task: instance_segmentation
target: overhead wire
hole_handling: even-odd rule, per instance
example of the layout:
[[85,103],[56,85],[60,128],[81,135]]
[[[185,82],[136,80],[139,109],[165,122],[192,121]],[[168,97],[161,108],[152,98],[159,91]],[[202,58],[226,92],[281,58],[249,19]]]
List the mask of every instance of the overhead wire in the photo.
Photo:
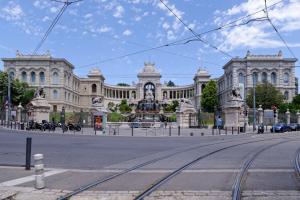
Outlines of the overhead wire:
[[64,1],[54,0],[50,0],[52,1],[62,3],[64,4],[52,22],[45,33],[43,37],[38,44],[34,50],[32,54],[35,55],[37,55],[36,54],[50,34],[55,26],[58,22],[61,17],[69,5],[82,1],[83,0],[70,1],[68,0]]
[[216,46],[210,43],[199,36],[199,34],[198,34],[183,21],[167,4],[165,4],[163,0],[160,0],[161,3],[176,17],[190,32],[201,42],[216,50],[220,52],[226,56],[232,58],[233,58],[233,56],[226,52],[222,50]]
[[293,57],[296,58],[296,57],[294,53],[290,47],[289,47],[287,43],[282,36],[279,31],[276,27],[272,21],[269,16],[267,4],[267,0],[265,0],[265,9],[264,9],[266,16],[267,19],[270,24],[279,37],[280,39],[284,44]]
[[[97,61],[87,64],[82,65],[78,67],[76,67],[77,69],[82,68],[89,67],[95,65],[104,63],[117,60],[120,59],[135,55],[140,54],[151,51],[166,47],[174,46],[178,45],[182,45],[186,42],[194,38],[195,38],[195,36],[191,36],[185,38],[168,43],[154,47],[137,51],[122,55],[102,60]],[[198,34],[196,35],[199,36],[223,29],[229,27],[230,29],[230,25],[235,26],[239,26],[237,25],[231,25],[237,22],[248,18],[259,13],[264,11],[264,9],[262,9],[255,12],[249,14],[245,16],[239,18],[235,20],[231,21],[216,28],[211,29]],[[268,6],[268,8],[271,8],[286,0],[280,0],[280,1]],[[253,19],[251,19],[243,23],[246,24],[255,21],[256,18]],[[241,22],[240,26],[244,24],[242,23]],[[257,18],[257,19],[261,19],[259,18]],[[259,21],[261,20],[256,20]]]

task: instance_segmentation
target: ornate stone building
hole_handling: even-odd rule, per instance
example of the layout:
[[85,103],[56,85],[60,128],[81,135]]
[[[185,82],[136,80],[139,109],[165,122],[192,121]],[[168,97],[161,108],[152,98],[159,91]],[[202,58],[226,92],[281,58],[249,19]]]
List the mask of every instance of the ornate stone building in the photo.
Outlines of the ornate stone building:
[[295,92],[297,83],[295,83],[295,62],[298,60],[294,58],[284,58],[280,50],[277,55],[252,55],[249,50],[244,58],[234,58],[225,64],[223,68],[225,73],[218,79],[218,97],[221,110],[230,98],[231,91],[235,88],[240,88],[240,92],[242,99],[245,99],[247,93],[255,84],[264,83],[268,82],[274,85],[284,96],[285,101],[291,102],[296,92]]
[[151,91],[155,100],[166,103],[183,98],[190,99],[196,108],[200,108],[200,100],[202,91],[206,83],[210,80],[210,76],[206,70],[199,69],[194,77],[194,83],[190,85],[169,87],[165,84],[161,83],[161,75],[153,63],[145,63],[143,68],[137,75],[138,83],[128,86],[111,85],[106,83],[103,75],[99,69],[92,69],[88,74],[86,78],[81,78],[73,74],[74,66],[64,58],[54,58],[48,53],[45,55],[23,55],[17,52],[16,58],[3,58],[4,66],[4,70],[8,72],[11,76],[26,82],[31,86],[36,87],[43,87],[48,101],[51,106],[51,111],[61,111],[63,105],[67,112],[79,112],[82,108],[85,112],[90,110],[93,97],[102,97],[105,107],[107,107],[109,102],[116,104],[120,103],[122,99],[126,99],[130,103],[136,103],[145,98],[147,90]]
[[[153,63],[145,63],[141,71],[137,75],[138,83],[128,86],[123,86],[111,85],[105,82],[104,76],[99,69],[93,69],[88,73],[86,78],[81,78],[73,73],[74,66],[64,58],[53,58],[49,52],[44,55],[23,55],[18,52],[15,58],[3,58],[4,66],[4,70],[14,77],[26,82],[31,86],[36,87],[43,87],[48,101],[51,106],[51,111],[61,111],[63,105],[68,112],[78,112],[82,109],[87,112],[91,107],[93,97],[102,97],[105,107],[107,107],[109,102],[116,104],[120,103],[122,99],[126,99],[130,103],[136,103],[145,98],[147,91],[151,91],[155,100],[166,103],[183,98],[190,99],[196,109],[200,109],[200,105],[201,95],[206,83],[210,80],[210,76],[207,71],[203,69],[199,69],[196,73],[193,79],[193,84],[182,86],[169,87],[165,84],[161,83],[161,75]],[[276,55],[252,55],[249,51],[245,58],[234,58],[224,65],[224,75],[217,79],[218,89],[219,107],[223,108],[228,99],[232,89],[239,86],[243,98],[245,98],[246,92],[253,87],[253,77],[255,84],[261,82],[269,82],[275,85],[282,93],[285,97],[286,101],[290,102],[295,95],[296,86],[295,81],[295,63],[298,59],[288,58],[283,58],[281,51]]]

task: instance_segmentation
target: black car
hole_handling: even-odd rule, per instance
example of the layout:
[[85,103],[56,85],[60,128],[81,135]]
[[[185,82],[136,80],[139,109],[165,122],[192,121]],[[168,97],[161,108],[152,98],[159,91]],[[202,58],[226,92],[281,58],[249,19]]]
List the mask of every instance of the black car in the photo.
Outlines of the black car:
[[288,126],[291,132],[292,131],[296,131],[300,130],[300,125],[296,123],[292,123],[288,125]]

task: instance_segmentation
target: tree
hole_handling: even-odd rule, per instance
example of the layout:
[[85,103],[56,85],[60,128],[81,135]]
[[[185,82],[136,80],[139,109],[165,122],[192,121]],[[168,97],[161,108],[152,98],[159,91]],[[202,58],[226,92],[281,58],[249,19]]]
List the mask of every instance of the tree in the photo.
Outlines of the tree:
[[177,100],[173,100],[172,103],[166,105],[164,109],[164,111],[169,112],[175,112],[178,106],[179,106],[179,102]]
[[292,103],[296,105],[300,105],[300,94],[297,95],[293,98]]
[[[283,96],[280,91],[275,88],[272,84],[268,83],[263,83],[265,84],[258,84],[255,89],[256,91],[255,90],[256,107],[257,107],[262,104],[262,108],[265,109],[271,109],[271,108],[273,105],[279,107],[283,102]],[[249,95],[248,95],[246,100],[247,104],[250,108],[253,108],[253,88],[252,88]]]
[[118,83],[117,86],[129,87],[130,85],[126,83]]
[[[34,89],[31,89],[27,83],[19,81],[18,79],[13,79],[11,82],[11,97],[12,95],[11,103],[16,106],[20,103],[24,106],[26,106],[32,99],[34,95]],[[4,103],[4,100],[6,96],[7,98],[8,84],[8,74],[5,72],[0,71],[0,94],[2,98],[0,98],[1,107]]]
[[128,113],[132,111],[132,110],[128,104],[127,105],[127,100],[125,100],[123,99],[120,104],[119,107],[120,112],[123,113]]
[[167,83],[167,86],[170,87],[175,87],[175,83],[173,81],[169,80]]
[[206,84],[206,85],[202,92],[201,101],[201,106],[204,111],[209,112],[214,112],[214,109],[217,104],[217,86],[215,81],[211,80]]

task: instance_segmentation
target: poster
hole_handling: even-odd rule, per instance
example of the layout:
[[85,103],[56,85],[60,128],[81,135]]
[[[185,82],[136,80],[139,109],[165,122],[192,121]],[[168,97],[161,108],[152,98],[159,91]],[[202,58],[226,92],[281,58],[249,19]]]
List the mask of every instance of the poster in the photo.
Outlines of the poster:
[[103,121],[103,120],[102,116],[94,116],[94,130],[100,130],[101,131],[103,127],[102,123]]

